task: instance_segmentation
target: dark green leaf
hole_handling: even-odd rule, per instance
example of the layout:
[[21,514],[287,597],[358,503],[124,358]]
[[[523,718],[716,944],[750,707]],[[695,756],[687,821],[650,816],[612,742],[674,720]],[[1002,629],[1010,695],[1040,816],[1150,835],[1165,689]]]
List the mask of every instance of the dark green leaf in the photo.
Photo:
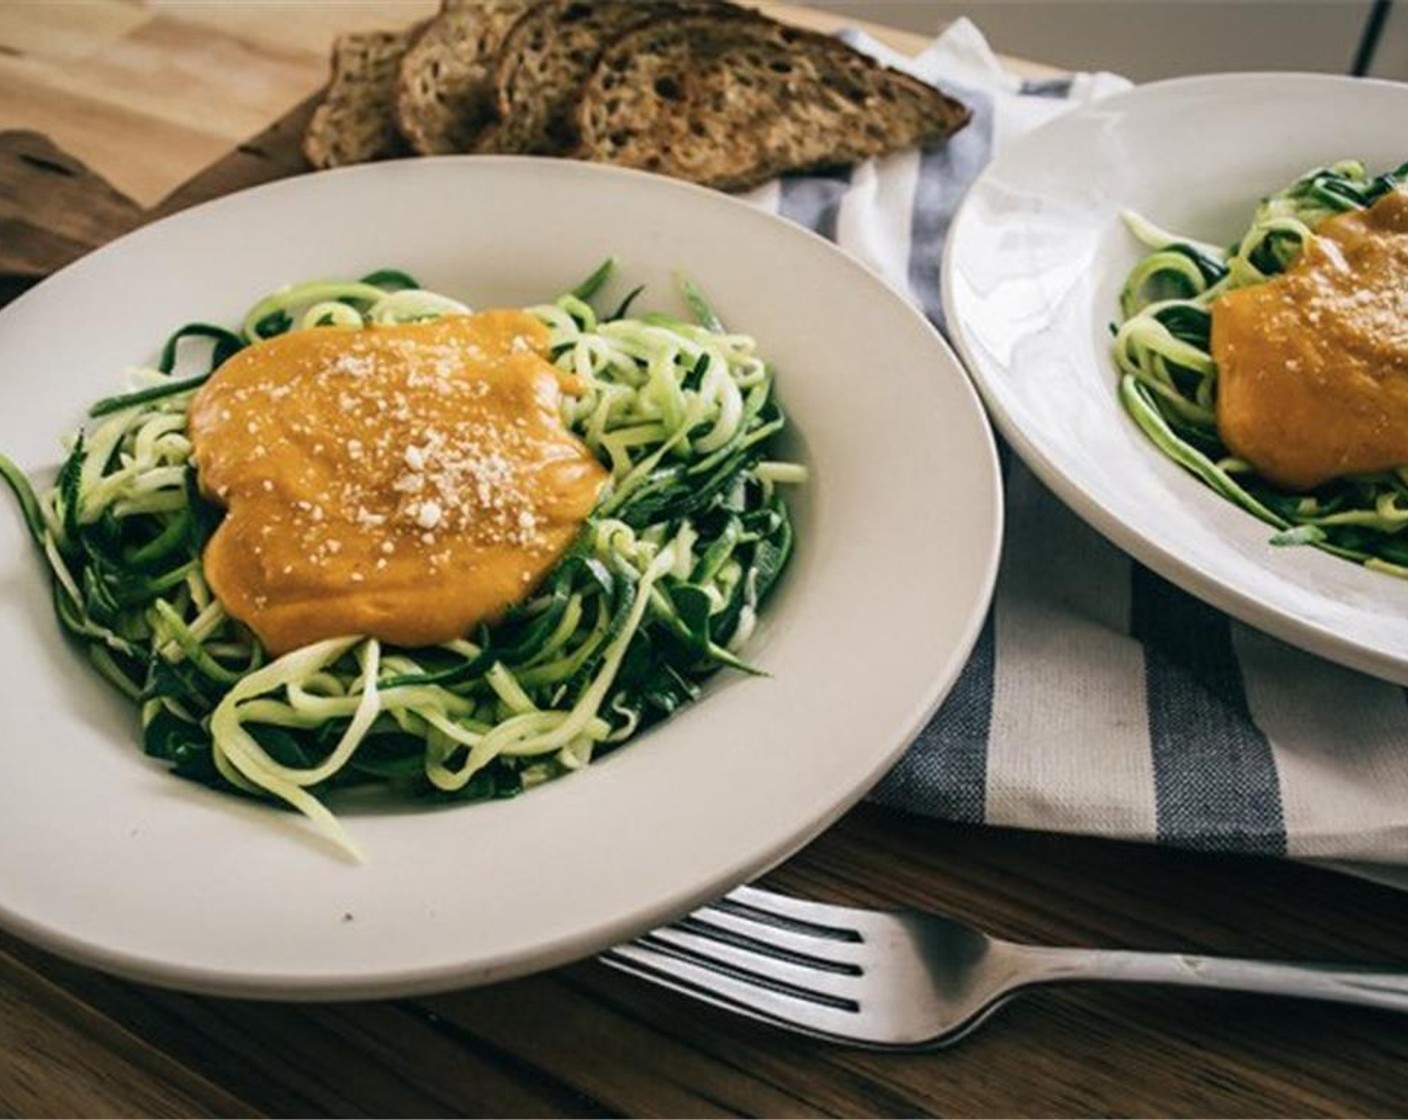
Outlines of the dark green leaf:
[[572,289],[570,294],[583,301],[589,301],[607,281],[616,267],[616,258],[608,257],[585,279]]
[[418,289],[422,286],[414,277],[403,271],[395,269],[381,269],[370,273],[360,279],[360,283],[368,284],[392,292],[400,290]]
[[603,321],[614,321],[624,319],[629,312],[631,306],[645,289],[645,285],[642,284],[633,289],[622,301],[614,311]]

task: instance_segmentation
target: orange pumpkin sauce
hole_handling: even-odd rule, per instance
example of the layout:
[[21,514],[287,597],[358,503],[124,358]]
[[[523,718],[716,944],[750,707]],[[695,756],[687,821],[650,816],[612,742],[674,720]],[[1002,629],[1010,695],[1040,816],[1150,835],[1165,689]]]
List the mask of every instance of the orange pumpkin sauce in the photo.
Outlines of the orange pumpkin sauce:
[[1408,464],[1408,190],[1392,191],[1367,210],[1339,215],[1322,223],[1291,269],[1268,282],[1229,293],[1212,303],[1212,354],[1218,368],[1218,427],[1225,444],[1270,481],[1291,490],[1307,490],[1336,477],[1373,472]]
[[325,327],[293,332],[252,346],[229,359],[194,398],[188,422],[201,491],[228,511],[202,556],[206,579],[227,613],[246,623],[275,655],[329,637],[362,634],[412,648],[463,637],[523,599],[558,562],[596,502],[607,472],[560,419],[561,397],[582,387],[544,360],[549,334],[537,319],[521,311],[490,311],[417,324],[360,328]]

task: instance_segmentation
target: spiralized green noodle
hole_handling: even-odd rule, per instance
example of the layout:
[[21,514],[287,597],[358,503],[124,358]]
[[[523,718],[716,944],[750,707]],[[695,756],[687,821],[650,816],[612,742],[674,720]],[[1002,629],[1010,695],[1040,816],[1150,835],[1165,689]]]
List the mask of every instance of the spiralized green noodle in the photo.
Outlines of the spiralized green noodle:
[[1336,480],[1305,493],[1286,493],[1260,478],[1249,464],[1233,456],[1219,437],[1216,419],[1217,369],[1210,352],[1211,303],[1226,292],[1264,282],[1291,267],[1319,224],[1336,214],[1367,207],[1408,179],[1408,166],[1371,178],[1360,162],[1346,161],[1310,172],[1260,204],[1245,235],[1226,251],[1167,232],[1137,214],[1125,215],[1130,231],[1151,250],[1129,273],[1120,296],[1122,321],[1114,332],[1113,355],[1121,373],[1120,398],[1128,413],[1158,448],[1214,490],[1279,531],[1270,540],[1277,545],[1308,544],[1390,574],[1408,578],[1408,464],[1395,470]]
[[[726,332],[692,287],[686,293],[704,326],[657,314],[601,316],[589,301],[610,274],[610,261],[571,294],[530,310],[549,328],[551,360],[585,380],[586,392],[564,401],[564,420],[610,470],[610,482],[572,548],[534,595],[496,625],[440,647],[404,650],[356,636],[318,642],[271,661],[248,629],[226,615],[204,579],[199,554],[223,514],[197,491],[185,418],[194,392],[224,360],[244,346],[290,330],[416,321],[470,310],[392,270],[354,281],[315,281],[282,289],[256,303],[237,332],[195,323],[173,335],[155,368],[133,371],[133,391],[95,404],[52,489],[39,496],[14,464],[0,456],[0,469],[53,576],[54,605],[63,627],[86,647],[97,670],[141,706],[145,749],[183,776],[218,788],[283,801],[350,853],[358,851],[322,798],[337,787],[378,782],[432,801],[506,797],[581,767],[698,696],[703,679],[722,666],[756,673],[738,654],[792,552],[792,520],[777,487],[805,481],[805,468],[767,457],[785,421],[772,396],[773,374],[750,337]],[[178,352],[203,343],[210,349],[207,372],[189,378],[175,374]]]

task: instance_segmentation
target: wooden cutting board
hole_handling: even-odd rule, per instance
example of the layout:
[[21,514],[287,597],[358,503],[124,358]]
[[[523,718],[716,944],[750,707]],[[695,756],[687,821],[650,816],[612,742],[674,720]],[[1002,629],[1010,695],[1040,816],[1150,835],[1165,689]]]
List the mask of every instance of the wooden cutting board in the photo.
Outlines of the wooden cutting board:
[[235,191],[311,170],[299,150],[300,139],[319,95],[311,96],[252,139],[240,144],[151,209],[143,209],[80,161],[66,153],[40,133],[20,130],[0,132],[0,305],[82,255],[147,222]]

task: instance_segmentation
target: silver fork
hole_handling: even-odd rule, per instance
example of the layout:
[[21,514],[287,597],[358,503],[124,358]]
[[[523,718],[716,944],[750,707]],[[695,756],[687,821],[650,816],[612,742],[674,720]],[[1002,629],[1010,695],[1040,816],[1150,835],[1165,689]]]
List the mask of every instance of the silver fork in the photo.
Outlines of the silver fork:
[[1039,947],[998,940],[947,917],[910,911],[882,912],[819,904],[744,886],[678,921],[604,953],[601,958],[608,965],[701,1000],[791,1030],[834,1041],[881,1049],[939,1048],[960,1039],[1010,996],[1039,985],[1077,981],[1153,983],[1292,996],[1408,1011],[1408,969],[1284,963],[1179,954]]

